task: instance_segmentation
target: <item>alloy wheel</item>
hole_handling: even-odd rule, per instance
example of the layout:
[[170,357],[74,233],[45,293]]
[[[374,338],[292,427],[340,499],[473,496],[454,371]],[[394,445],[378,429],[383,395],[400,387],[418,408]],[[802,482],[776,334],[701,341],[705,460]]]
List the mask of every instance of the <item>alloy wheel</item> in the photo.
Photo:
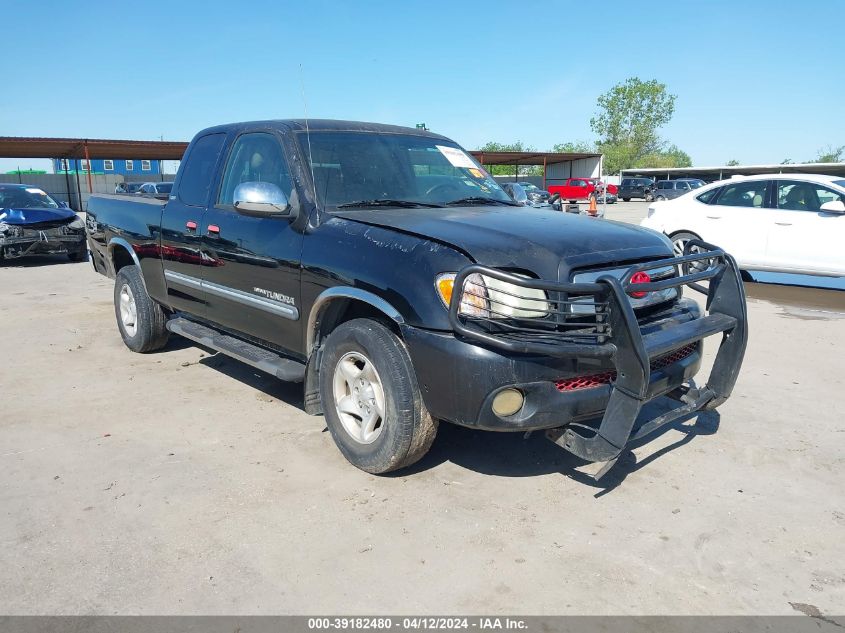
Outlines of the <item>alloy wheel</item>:
[[360,352],[349,352],[340,359],[335,368],[333,380],[333,393],[336,410],[344,429],[353,439],[362,444],[370,444],[378,438],[385,426],[385,402],[384,389],[379,375],[372,362]]

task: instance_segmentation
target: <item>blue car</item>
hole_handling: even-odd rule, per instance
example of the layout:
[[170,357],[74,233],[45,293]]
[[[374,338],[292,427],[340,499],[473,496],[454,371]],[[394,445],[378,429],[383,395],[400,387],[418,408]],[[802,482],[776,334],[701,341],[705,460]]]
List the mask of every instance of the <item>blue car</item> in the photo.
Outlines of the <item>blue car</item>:
[[87,259],[87,249],[84,221],[63,202],[58,202],[38,187],[22,184],[0,184],[0,259],[9,259],[32,255],[55,254],[66,254],[71,261],[78,261]]

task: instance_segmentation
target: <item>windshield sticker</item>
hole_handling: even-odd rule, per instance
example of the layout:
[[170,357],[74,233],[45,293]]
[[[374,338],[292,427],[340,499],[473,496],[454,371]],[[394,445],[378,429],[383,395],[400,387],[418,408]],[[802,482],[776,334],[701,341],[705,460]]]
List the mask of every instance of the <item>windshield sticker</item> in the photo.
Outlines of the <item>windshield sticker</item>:
[[470,174],[476,178],[481,179],[485,178],[485,177],[481,170],[480,170],[476,168],[471,168],[468,170]]
[[476,168],[475,164],[469,156],[461,150],[456,148],[437,145],[436,147],[447,159],[454,167],[463,168]]
[[25,191],[29,193],[40,195],[48,195],[43,190],[36,188],[26,188]]

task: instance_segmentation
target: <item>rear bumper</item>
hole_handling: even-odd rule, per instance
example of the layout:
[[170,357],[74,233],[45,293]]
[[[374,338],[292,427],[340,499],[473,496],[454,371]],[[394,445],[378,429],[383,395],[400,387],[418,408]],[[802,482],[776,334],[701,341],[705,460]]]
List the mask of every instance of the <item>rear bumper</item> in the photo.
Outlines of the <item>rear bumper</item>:
[[[459,315],[459,301],[452,301],[449,319],[457,335],[438,334],[407,328],[406,337],[426,404],[432,415],[464,425],[493,430],[524,430],[549,429],[547,436],[567,450],[588,461],[613,461],[629,442],[698,409],[717,407],[730,396],[743,359],[747,338],[747,321],[744,289],[734,259],[714,246],[691,240],[705,251],[676,258],[632,266],[621,280],[606,274],[590,285],[530,280],[473,264],[456,275],[454,296],[461,297],[465,282],[471,274],[480,274],[526,288],[544,290],[552,300],[554,314],[572,314],[573,297],[591,295],[596,305],[597,323],[589,333],[571,329],[561,320],[560,333],[540,335],[529,328],[520,333],[495,332]],[[702,316],[693,301],[682,301],[654,322],[639,323],[628,298],[630,292],[651,292],[684,285],[707,295],[707,314]],[[712,371],[703,389],[692,389],[686,382],[699,370],[703,338],[722,335]],[[664,394],[674,395],[685,404],[633,430],[640,410],[646,402]],[[491,403],[498,392],[508,387],[519,389],[525,398],[522,409],[510,417],[496,416]],[[669,279],[631,285],[632,275],[670,265],[679,267],[701,263],[702,269]],[[606,384],[562,392],[555,383],[566,377],[594,375],[604,373]],[[579,421],[600,417],[598,426],[582,426]],[[682,357],[668,356],[682,349],[689,351]],[[707,279],[708,288],[699,284]]]

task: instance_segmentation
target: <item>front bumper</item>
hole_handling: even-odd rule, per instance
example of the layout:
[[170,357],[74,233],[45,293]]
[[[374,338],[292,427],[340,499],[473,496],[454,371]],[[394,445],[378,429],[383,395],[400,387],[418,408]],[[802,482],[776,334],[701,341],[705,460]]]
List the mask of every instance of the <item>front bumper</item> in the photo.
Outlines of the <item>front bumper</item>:
[[[481,429],[513,431],[548,429],[549,438],[587,461],[613,461],[629,442],[697,409],[714,408],[729,398],[741,366],[747,339],[747,321],[744,291],[734,259],[715,247],[701,242],[690,242],[704,252],[632,266],[621,280],[606,274],[588,285],[531,280],[477,265],[468,266],[456,276],[454,296],[459,297],[467,276],[477,273],[561,297],[592,295],[597,306],[603,306],[600,324],[590,333],[565,331],[548,336],[494,334],[459,316],[457,300],[450,307],[450,319],[456,335],[406,328],[405,335],[427,407],[434,417]],[[638,322],[627,296],[634,273],[672,266],[690,265],[706,262],[706,269],[655,282],[636,284],[636,291],[656,291],[683,284],[707,295],[706,315],[702,315],[694,301],[682,300],[670,309]],[[700,368],[703,338],[723,334],[711,375],[702,389],[691,389],[687,383]],[[644,403],[667,393],[684,401],[682,406],[633,430]],[[526,398],[522,409],[512,416],[498,417],[492,410],[493,397],[504,388],[518,388]],[[603,385],[561,392],[561,379],[610,373],[611,378]],[[690,352],[667,364],[660,361],[681,349]],[[601,417],[598,427],[579,423]],[[576,303],[562,298],[555,305]],[[699,285],[709,279],[709,288]]]
[[0,256],[10,259],[31,255],[59,254],[77,252],[87,248],[85,233],[71,233],[59,235],[42,231],[37,235],[28,235],[20,237],[0,237]]

